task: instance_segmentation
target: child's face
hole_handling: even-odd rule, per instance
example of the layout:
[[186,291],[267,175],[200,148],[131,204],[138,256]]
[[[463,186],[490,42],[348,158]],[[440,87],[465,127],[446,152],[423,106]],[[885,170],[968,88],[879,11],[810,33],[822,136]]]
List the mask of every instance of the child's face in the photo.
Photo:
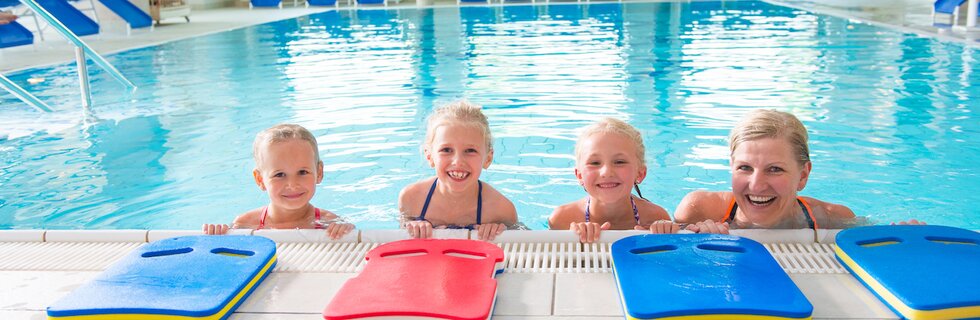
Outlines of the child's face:
[[299,139],[291,139],[284,141],[267,144],[260,149],[262,162],[252,173],[259,187],[268,193],[272,205],[286,209],[300,209],[305,207],[313,196],[315,192],[316,185],[321,182],[323,170],[322,163],[316,163],[315,150],[309,142]]
[[773,225],[788,214],[799,211],[796,201],[797,193],[805,187],[810,169],[810,162],[801,166],[790,142],[784,138],[764,138],[756,140],[742,142],[736,148],[732,155],[731,167],[732,173],[732,190],[739,208],[753,223],[761,225]]
[[462,190],[476,183],[483,169],[488,168],[492,160],[492,151],[489,151],[483,132],[475,127],[449,122],[435,128],[432,142],[425,151],[426,158],[434,169],[439,180],[452,190]]
[[575,172],[577,178],[591,197],[603,202],[610,202],[623,201],[629,196],[634,185],[642,182],[646,174],[646,166],[640,162],[636,145],[632,140],[621,134],[606,132],[599,132],[588,137],[581,141]]

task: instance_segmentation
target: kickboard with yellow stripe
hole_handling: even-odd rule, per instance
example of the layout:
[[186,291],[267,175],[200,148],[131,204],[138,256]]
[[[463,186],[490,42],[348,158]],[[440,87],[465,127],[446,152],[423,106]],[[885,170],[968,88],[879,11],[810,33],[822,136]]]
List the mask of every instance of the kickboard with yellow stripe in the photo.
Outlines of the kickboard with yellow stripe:
[[144,319],[153,320],[176,319],[226,319],[234,310],[271,271],[276,263],[276,245],[272,240],[263,237],[234,235],[214,236],[201,235],[171,238],[146,244],[138,248],[103,272],[93,280],[79,287],[47,308],[48,319],[80,320],[87,319]]
[[843,230],[837,234],[835,251],[838,259],[852,274],[900,316],[910,319],[935,319],[980,318],[980,271],[980,233],[954,227],[915,225],[897,225],[893,226],[869,226]]
[[649,234],[627,237],[615,242],[611,249],[615,277],[623,304],[624,314],[630,319],[810,319],[813,307],[795,284],[762,245],[750,239],[728,235],[702,234],[683,234],[657,235]]

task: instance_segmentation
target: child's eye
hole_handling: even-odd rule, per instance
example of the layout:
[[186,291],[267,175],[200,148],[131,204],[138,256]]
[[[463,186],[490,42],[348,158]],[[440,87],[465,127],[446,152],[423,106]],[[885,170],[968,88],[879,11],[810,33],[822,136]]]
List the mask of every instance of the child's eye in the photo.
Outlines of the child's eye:
[[752,169],[750,166],[746,165],[741,165],[736,167],[736,170],[741,171],[752,171]]
[[478,150],[477,150],[473,148],[466,149],[466,152],[469,153],[478,153]]
[[299,173],[301,175],[306,175],[310,174],[310,171],[308,170],[300,170]]
[[589,161],[588,160],[587,165],[592,166],[598,166],[602,163],[598,161]]
[[273,173],[273,177],[278,178],[284,177],[285,175],[286,174],[282,172],[278,172],[274,174]]
[[448,153],[452,151],[452,149],[448,147],[446,147],[439,149],[438,152],[443,153]]
[[618,165],[626,164],[629,162],[625,160],[616,160],[614,163]]

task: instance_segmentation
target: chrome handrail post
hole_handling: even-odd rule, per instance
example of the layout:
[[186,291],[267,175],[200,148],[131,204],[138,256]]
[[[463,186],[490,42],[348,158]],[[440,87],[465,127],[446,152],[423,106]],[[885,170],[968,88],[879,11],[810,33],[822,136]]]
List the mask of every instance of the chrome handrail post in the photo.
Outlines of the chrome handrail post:
[[78,70],[79,82],[83,107],[87,108],[91,106],[91,97],[90,86],[84,50],[79,47],[75,47],[76,62]]

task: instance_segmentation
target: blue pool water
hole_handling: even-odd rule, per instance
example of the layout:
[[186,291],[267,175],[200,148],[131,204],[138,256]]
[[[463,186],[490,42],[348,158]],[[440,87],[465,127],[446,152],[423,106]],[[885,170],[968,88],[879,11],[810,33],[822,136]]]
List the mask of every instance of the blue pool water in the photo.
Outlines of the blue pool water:
[[[352,219],[360,228],[396,228],[396,195],[404,185],[433,174],[417,152],[424,121],[434,106],[463,96],[485,106],[495,138],[496,158],[484,178],[516,203],[520,219],[532,229],[543,229],[552,208],[585,195],[574,179],[572,151],[577,129],[602,116],[619,117],[639,127],[645,136],[650,177],[642,187],[644,195],[671,211],[685,194],[694,189],[726,190],[730,186],[726,134],[737,119],[753,108],[775,108],[796,113],[810,129],[814,169],[804,195],[846,204],[859,214],[880,222],[918,218],[932,223],[980,229],[980,168],[980,99],[980,55],[975,48],[823,15],[753,1],[735,2],[562,4],[391,10],[343,10],[276,22],[109,55],[108,59],[142,89],[132,95],[92,65],[95,108],[83,116],[73,66],[66,64],[20,71],[7,74],[58,110],[48,115],[37,112],[6,94],[0,97],[0,166],[0,228],[195,229],[205,222],[230,222],[236,214],[267,203],[267,198],[252,182],[251,140],[258,131],[278,122],[301,123],[317,135],[327,172],[313,203]],[[44,78],[44,82],[29,86],[27,78]]]

